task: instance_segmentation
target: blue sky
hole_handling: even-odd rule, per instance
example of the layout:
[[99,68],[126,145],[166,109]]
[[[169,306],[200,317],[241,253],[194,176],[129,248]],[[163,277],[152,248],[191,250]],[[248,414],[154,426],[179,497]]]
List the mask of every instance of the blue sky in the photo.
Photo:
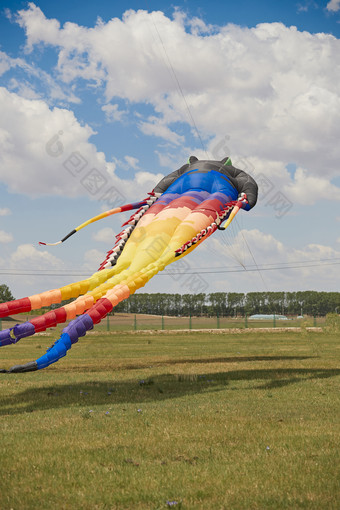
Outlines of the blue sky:
[[[181,166],[190,154],[215,159],[230,155],[235,165],[251,173],[260,184],[260,199],[254,211],[243,213],[226,234],[217,233],[184,261],[176,274],[170,270],[153,278],[143,292],[194,292],[284,290],[339,290],[340,236],[340,175],[339,171],[340,103],[340,1],[232,2],[203,1],[161,2],[93,2],[5,1],[1,2],[0,25],[0,263],[1,282],[8,284],[16,298],[63,285],[93,273],[114,243],[114,236],[128,216],[112,217],[89,227],[59,247],[40,248],[37,241],[56,241],[85,220],[114,205],[142,199],[164,175]],[[94,170],[97,176],[96,187],[87,177]]]

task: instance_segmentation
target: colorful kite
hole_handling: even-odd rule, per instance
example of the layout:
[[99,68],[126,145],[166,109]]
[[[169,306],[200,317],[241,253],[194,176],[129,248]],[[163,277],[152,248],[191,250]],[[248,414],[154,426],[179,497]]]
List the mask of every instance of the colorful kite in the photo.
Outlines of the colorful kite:
[[169,264],[191,252],[208,237],[218,229],[226,229],[240,209],[249,210],[257,203],[257,185],[253,178],[244,172],[232,166],[230,158],[225,158],[221,161],[199,160],[191,155],[187,164],[162,179],[145,200],[110,210],[91,219],[77,227],[57,243],[39,243],[46,245],[60,244],[85,226],[100,219],[119,212],[138,209],[123,226],[124,228],[116,237],[115,246],[108,253],[99,270],[89,278],[63,287],[9,302],[0,304],[0,318],[15,314],[36,310],[72,298],[77,298],[68,304],[13,327],[0,332],[0,347],[18,342],[22,338],[41,332],[58,324],[70,321],[60,336],[44,355],[34,361],[0,371],[13,373],[33,371],[44,368],[64,357],[74,343],[96,324],[100,322],[119,302],[126,299],[138,289],[142,287],[155,275]]

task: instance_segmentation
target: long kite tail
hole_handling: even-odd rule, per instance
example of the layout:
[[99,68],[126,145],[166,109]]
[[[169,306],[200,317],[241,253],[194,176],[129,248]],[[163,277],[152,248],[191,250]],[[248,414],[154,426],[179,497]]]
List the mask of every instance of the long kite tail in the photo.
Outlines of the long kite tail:
[[94,289],[104,282],[111,278],[116,269],[112,268],[104,271],[94,273],[92,276],[87,279],[72,283],[60,288],[47,291],[34,295],[0,304],[0,318],[3,318],[21,313],[26,313],[56,304],[82,295]]
[[[46,292],[36,296],[6,303],[1,305],[3,313],[2,316],[11,314],[15,311],[18,313],[24,310],[27,312],[31,310],[32,301],[36,308],[44,307],[60,301],[60,292],[64,299],[78,297],[75,300],[61,307],[49,311],[42,315],[33,318],[21,324],[17,324],[13,327],[0,331],[0,347],[16,343],[21,339],[46,330],[73,319],[93,306],[96,302],[102,298],[113,285],[117,284],[125,278],[128,272],[123,269],[116,274],[115,268],[110,268],[96,273],[89,279],[69,285],[64,288]],[[58,300],[52,298],[57,294]],[[23,306],[27,302],[26,310]]]
[[128,204],[101,214],[87,221],[75,229],[62,240],[57,243],[39,243],[45,245],[53,245],[61,243],[71,236],[71,235],[87,225],[102,218],[116,213],[138,208],[137,212],[133,214],[123,226],[128,225],[120,233],[116,235],[116,242],[113,249],[108,252],[107,258],[110,257],[110,264],[105,267],[109,268],[103,272],[104,266],[100,266],[100,273],[97,272],[87,279],[83,280],[55,289],[46,291],[42,293],[3,303],[0,304],[0,318],[4,318],[10,315],[25,313],[47,307],[78,296],[92,290],[112,276],[113,272],[112,267],[116,262],[123,249],[126,242],[140,219],[149,207],[156,201],[160,194],[151,192],[148,199],[132,204]]
[[[156,274],[161,271],[169,264],[176,260],[177,255],[183,256],[191,251],[207,237],[213,233],[217,228],[221,221],[217,213],[216,220],[207,227],[205,236],[202,236],[191,242],[190,247],[186,242],[179,250],[167,251],[160,258],[151,263],[145,268],[132,274],[125,271],[118,276],[123,280],[113,285],[99,300],[84,313],[80,315],[70,322],[66,328],[64,328],[61,335],[47,351],[45,354],[36,360],[22,365],[16,365],[8,370],[0,370],[3,373],[14,373],[34,371],[45,368],[56,362],[67,354],[67,351],[83,336],[105,317],[120,302],[126,299],[138,289],[142,287]],[[109,281],[106,285],[102,285],[103,289],[111,284]],[[180,249],[183,253],[177,253]],[[116,280],[116,276],[111,280]]]
[[[119,302],[126,299],[138,289],[144,286],[148,280],[175,260],[179,256],[184,256],[191,251],[207,237],[211,235],[217,229],[221,222],[229,216],[233,209],[236,203],[229,203],[222,212],[216,214],[216,218],[205,230],[200,232],[192,239],[188,241],[176,250],[165,251],[161,257],[153,262],[148,264],[148,266],[132,274],[127,270],[115,276],[97,289],[99,299],[83,313],[84,300],[90,296],[83,296],[71,304],[74,317],[78,314],[63,331],[60,337],[48,350],[46,354],[34,361],[25,364],[12,367],[9,371],[3,370],[3,372],[23,372],[32,371],[44,368],[54,363],[64,356],[74,343],[96,324],[100,322]],[[3,339],[4,344],[12,343],[11,337]],[[44,315],[49,316],[50,312]],[[58,311],[61,314],[65,312]]]
[[[96,273],[99,277],[103,274],[107,275],[103,280],[91,290],[85,293],[82,292],[77,299],[61,307],[49,311],[44,314],[31,319],[21,324],[17,324],[13,327],[0,331],[0,347],[16,343],[23,338],[31,336],[37,333],[42,332],[49,328],[53,328],[59,324],[75,319],[76,316],[82,314],[89,309],[99,300],[115,285],[119,284],[127,275],[127,270],[122,270],[117,274],[109,277],[115,271],[112,269]],[[78,285],[78,289],[77,294],[80,294],[81,285]]]
[[[34,371],[45,368],[54,363],[64,356],[74,343],[76,343],[80,337],[85,335],[87,331],[91,330],[95,324],[99,323],[119,302],[126,299],[138,289],[142,287],[157,273],[164,268],[166,262],[159,261],[149,264],[149,266],[134,274],[126,277],[122,282],[113,286],[113,288],[106,292],[105,296],[101,298],[91,307],[84,314],[80,315],[70,322],[67,327],[63,330],[61,335],[47,351],[45,354],[36,360],[22,365],[16,365],[8,370],[0,370],[1,373],[14,373]],[[171,259],[175,259],[173,253]]]
[[12,333],[0,332],[0,345],[6,345],[14,343],[23,337],[56,325],[56,323],[63,322],[69,319],[73,319],[64,330],[60,338],[48,349],[47,353],[35,361],[13,367],[7,372],[25,372],[44,368],[57,361],[64,356],[74,343],[97,323],[101,321],[120,301],[126,299],[138,289],[144,286],[148,280],[175,260],[179,256],[183,256],[191,251],[218,228],[222,221],[229,218],[232,212],[238,205],[236,201],[227,203],[223,210],[216,213],[216,219],[209,225],[183,244],[173,245],[170,250],[165,250],[164,254],[158,259],[132,274],[127,270],[123,271],[72,303],[61,308],[50,312],[25,324],[15,326]]
[[[109,252],[110,256],[110,262],[107,268],[102,267],[88,279],[73,283],[60,288],[51,290],[32,296],[0,304],[0,318],[21,313],[27,313],[33,310],[37,310],[73,298],[79,298],[64,306],[55,309],[11,328],[0,331],[0,347],[16,343],[22,338],[30,336],[75,318],[75,316],[81,314],[88,309],[112,287],[112,277],[116,274],[116,269],[112,267],[116,262],[133,230],[145,212],[157,199],[160,195],[151,192],[146,204],[142,205],[123,226],[128,225],[116,237],[115,248]],[[124,276],[123,267],[115,279],[115,283],[119,282]],[[131,208],[135,204],[130,204]],[[109,284],[105,283],[109,280]]]
[[57,361],[66,354],[73,344],[77,342],[80,337],[85,335],[87,331],[93,328],[94,324],[98,323],[121,301],[127,298],[139,288],[145,285],[150,278],[161,269],[155,262],[145,269],[127,277],[127,279],[116,285],[110,290],[91,307],[84,314],[80,315],[70,322],[68,326],[64,329],[59,339],[47,350],[46,354],[34,361],[21,365],[17,365],[8,370],[0,370],[3,373],[13,373],[33,371],[44,368]]
[[152,205],[152,203],[158,198],[154,192],[150,192],[148,197],[141,201],[134,203],[128,204],[115,208],[111,209],[93,217],[76,227],[58,242],[50,243],[43,242],[39,242],[39,245],[51,246],[55,246],[60,244],[64,242],[77,232],[90,224],[112,215],[123,212],[136,209],[144,208],[146,209]]

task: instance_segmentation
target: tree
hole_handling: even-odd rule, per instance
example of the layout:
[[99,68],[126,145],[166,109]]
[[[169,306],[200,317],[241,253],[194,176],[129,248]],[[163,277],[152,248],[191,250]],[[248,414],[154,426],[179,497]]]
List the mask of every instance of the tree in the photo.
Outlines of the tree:
[[276,314],[281,314],[283,313],[284,301],[284,293],[282,292],[267,292],[267,298],[268,302],[267,307],[267,312],[265,313]]
[[267,294],[264,292],[250,292],[246,294],[245,299],[245,312],[249,315],[263,313],[265,313],[266,306]]
[[216,316],[217,314],[220,316],[225,316],[226,314],[226,307],[227,293],[223,292],[215,292],[217,293],[213,293],[209,294],[210,306],[210,311],[212,315]]
[[14,300],[14,298],[9,288],[6,284],[1,284],[0,287],[0,303],[3,303],[9,301]]
[[[196,315],[200,316],[208,314],[215,316],[234,316],[248,314],[262,313],[266,314],[270,313],[295,315],[306,314],[323,316],[332,312],[338,313],[340,309],[340,292],[324,292],[308,291],[286,292],[250,292],[246,294],[233,292],[219,292],[208,294],[170,294],[166,293],[148,294],[143,293],[131,295],[128,299],[121,302],[115,307],[115,312],[155,314],[175,316],[180,315]],[[10,292],[1,299],[0,292],[0,302],[13,299]],[[54,308],[60,305],[55,305]]]
[[228,315],[237,317],[238,312],[241,316],[244,312],[243,306],[244,306],[245,295],[242,293],[231,292],[227,294]]

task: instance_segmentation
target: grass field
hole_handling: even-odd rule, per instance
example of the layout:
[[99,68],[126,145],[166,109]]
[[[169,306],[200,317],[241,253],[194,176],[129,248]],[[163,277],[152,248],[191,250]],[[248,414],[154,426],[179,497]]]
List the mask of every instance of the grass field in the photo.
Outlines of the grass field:
[[[267,333],[213,334],[192,332],[187,334],[90,334],[71,349],[68,356],[46,370],[24,374],[1,374],[0,449],[2,468],[0,483],[0,510],[52,509],[163,509],[171,507],[186,509],[340,509],[340,340],[338,334],[303,332],[299,333]],[[1,350],[1,368],[35,359],[41,355],[54,339],[49,335],[40,335]]]

